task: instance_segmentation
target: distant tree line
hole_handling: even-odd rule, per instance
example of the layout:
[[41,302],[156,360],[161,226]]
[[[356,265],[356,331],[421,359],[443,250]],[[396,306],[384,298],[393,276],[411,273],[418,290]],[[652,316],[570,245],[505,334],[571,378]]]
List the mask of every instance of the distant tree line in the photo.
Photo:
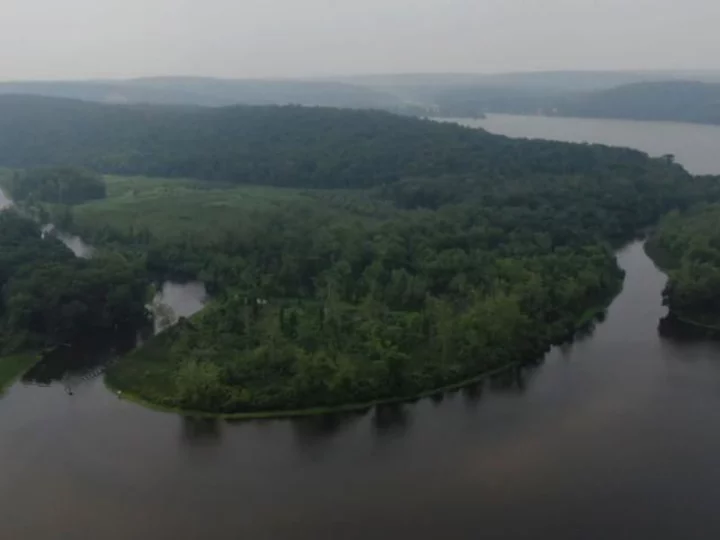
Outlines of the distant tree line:
[[4,181],[12,199],[20,203],[31,203],[38,202],[65,205],[73,205],[92,200],[101,199],[106,196],[106,187],[99,174],[84,169],[73,167],[46,167],[16,171]]
[[634,150],[542,141],[516,140],[454,125],[398,116],[385,112],[296,107],[230,107],[211,109],[177,107],[119,106],[26,96],[0,96],[0,165],[18,168],[72,164],[105,173],[193,178],[234,183],[314,188],[361,189],[393,183],[407,177],[435,177],[443,175],[462,175],[510,178],[532,175],[557,175],[643,171],[648,156]]

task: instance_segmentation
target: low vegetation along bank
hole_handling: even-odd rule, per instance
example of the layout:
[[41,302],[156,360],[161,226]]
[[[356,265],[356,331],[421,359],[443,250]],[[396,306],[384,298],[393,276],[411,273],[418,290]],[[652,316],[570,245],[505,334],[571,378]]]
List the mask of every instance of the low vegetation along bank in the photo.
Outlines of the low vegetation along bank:
[[699,205],[685,213],[673,212],[662,220],[656,232],[648,243],[648,252],[660,266],[668,272],[669,278],[668,284],[664,292],[664,301],[676,319],[704,330],[713,335],[720,335],[720,205]]
[[[540,357],[549,345],[569,337],[618,291],[623,277],[612,250],[671,210],[719,198],[717,178],[693,177],[667,159],[652,159],[637,151],[541,141],[520,141],[450,125],[396,117],[385,113],[294,108],[154,109],[65,103],[60,112],[43,100],[34,111],[29,100],[11,110],[14,119],[37,119],[20,138],[0,139],[0,157],[32,162],[72,161],[104,171],[167,174],[174,178],[106,178],[104,191],[86,175],[70,204],[46,188],[67,183],[37,181],[36,206],[63,218],[63,226],[98,247],[120,273],[107,282],[123,293],[118,306],[133,307],[141,285],[162,278],[203,280],[214,295],[208,308],[117,362],[106,375],[110,386],[155,406],[214,414],[266,414],[287,411],[322,411],[415,396]],[[116,298],[100,296],[102,303],[88,302],[86,326],[113,319],[120,313],[135,321],[139,311],[112,311],[104,320],[95,311]],[[49,151],[34,156],[28,144],[52,132],[69,134]],[[94,141],[81,150],[72,141],[78,139]],[[198,176],[212,181],[187,180],[180,176]],[[108,137],[88,136],[103,128]],[[116,123],[122,133],[109,129],[107,122]]]
[[17,380],[30,370],[37,362],[39,358],[37,354],[31,353],[20,353],[0,358],[0,395]]

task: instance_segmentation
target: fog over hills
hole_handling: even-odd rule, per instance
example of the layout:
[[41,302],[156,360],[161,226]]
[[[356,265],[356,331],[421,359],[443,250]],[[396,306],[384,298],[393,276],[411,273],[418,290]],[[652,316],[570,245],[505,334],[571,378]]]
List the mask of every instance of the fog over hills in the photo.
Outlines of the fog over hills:
[[531,114],[684,121],[706,123],[720,122],[716,104],[720,95],[720,71],[556,71],[540,72],[488,74],[456,73],[428,73],[385,75],[368,75],[315,79],[227,79],[200,77],[153,77],[119,80],[58,81],[21,81],[0,83],[0,95],[17,94],[70,98],[104,103],[127,104],[137,103],[171,105],[225,106],[238,104],[249,105],[296,105],[386,110],[391,112],[424,116],[459,117],[478,117],[488,113]]

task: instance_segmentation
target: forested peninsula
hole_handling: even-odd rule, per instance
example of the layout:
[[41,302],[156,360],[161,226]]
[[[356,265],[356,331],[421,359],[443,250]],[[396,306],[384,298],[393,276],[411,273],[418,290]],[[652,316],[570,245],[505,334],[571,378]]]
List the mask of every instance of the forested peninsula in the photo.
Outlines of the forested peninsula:
[[591,322],[619,289],[623,280],[612,251],[669,212],[720,197],[717,178],[691,176],[678,165],[633,150],[542,141],[515,140],[453,125],[400,117],[382,112],[293,107],[235,107],[212,109],[172,107],[114,106],[11,96],[0,100],[0,127],[12,121],[13,137],[0,129],[0,164],[12,167],[74,165],[106,173],[104,192],[71,205],[58,202],[50,190],[36,206],[64,216],[63,226],[138,270],[147,284],[166,278],[203,280],[214,296],[206,310],[154,338],[109,368],[106,381],[115,389],[157,406],[209,413],[258,414],[318,410],[411,397],[471,379],[484,373],[540,358],[545,350]]
[[0,378],[0,390],[30,367],[40,351],[66,346],[91,336],[95,337],[104,336],[109,341],[122,332],[133,332],[149,322],[145,305],[148,291],[144,269],[138,261],[130,262],[118,255],[107,254],[90,260],[77,259],[63,243],[51,235],[42,235],[40,228],[35,222],[12,209],[0,211]]
[[664,300],[674,318],[704,330],[711,334],[720,335],[720,204],[702,204],[686,212],[673,212],[663,219],[648,243],[648,253],[669,273],[669,281],[664,293]]

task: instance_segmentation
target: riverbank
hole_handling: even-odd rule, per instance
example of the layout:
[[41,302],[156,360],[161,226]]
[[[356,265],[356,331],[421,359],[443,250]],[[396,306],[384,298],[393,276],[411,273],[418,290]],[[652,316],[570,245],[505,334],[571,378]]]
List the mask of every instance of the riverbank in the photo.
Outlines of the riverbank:
[[[669,309],[669,317],[675,324],[679,323],[695,330],[695,333],[708,337],[720,337],[720,318],[710,321],[703,321],[700,316]],[[661,246],[657,240],[651,237],[644,243],[643,248],[645,253],[648,257],[662,273],[669,277],[670,272],[679,267],[680,262]]]
[[474,377],[460,382],[433,389],[409,396],[373,400],[373,401],[328,407],[318,407],[305,409],[239,413],[217,413],[202,411],[197,411],[162,405],[148,400],[130,391],[122,390],[113,386],[106,376],[104,382],[106,387],[121,399],[161,412],[178,414],[191,417],[233,420],[274,419],[282,419],[334,414],[361,412],[374,407],[416,402],[421,399],[432,397],[463,389],[493,377],[510,371],[519,367],[520,363],[513,364],[485,372]]
[[667,250],[663,249],[655,239],[650,235],[647,240],[643,244],[643,251],[653,263],[662,273],[667,275],[671,270],[677,267],[679,263]]
[[[297,409],[241,412],[215,412],[189,409],[163,403],[144,396],[132,385],[122,383],[122,378],[115,377],[117,366],[128,359],[121,359],[105,373],[104,382],[107,389],[122,399],[156,411],[170,413],[199,418],[211,418],[233,420],[272,419],[295,418],[322,415],[361,412],[374,407],[414,402],[425,398],[437,396],[462,389],[517,368],[523,365],[537,361],[541,354],[522,362],[511,362],[506,365],[487,370],[457,382],[431,388],[411,395],[383,398],[355,403]],[[603,319],[607,309],[612,302],[622,292],[622,280],[617,287],[613,289],[603,303],[587,309],[577,318],[572,330],[562,335],[551,336],[543,349],[544,354],[553,346],[571,341],[580,333],[591,328],[596,322]],[[164,340],[172,341],[173,327],[142,346],[161,347]],[[145,376],[167,376],[167,373],[144,371]]]
[[37,363],[41,357],[36,353],[18,353],[18,354],[7,356],[0,358],[0,395],[8,389]]

